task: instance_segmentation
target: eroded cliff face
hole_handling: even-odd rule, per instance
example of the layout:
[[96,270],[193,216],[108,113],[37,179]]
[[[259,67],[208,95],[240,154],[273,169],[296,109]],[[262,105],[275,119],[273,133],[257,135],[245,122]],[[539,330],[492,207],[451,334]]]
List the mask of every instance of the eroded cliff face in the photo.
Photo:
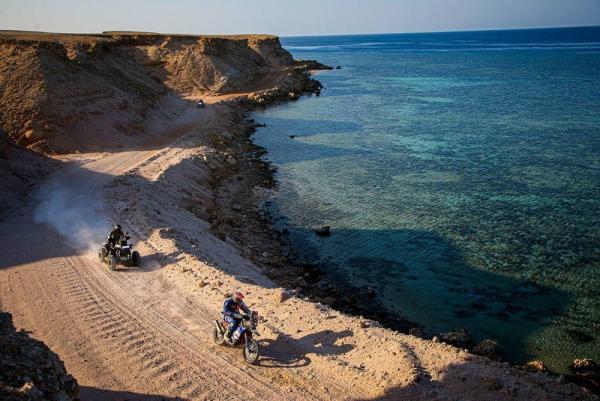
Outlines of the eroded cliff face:
[[0,127],[14,143],[43,152],[62,153],[92,150],[91,141],[111,142],[123,135],[135,137],[146,132],[145,120],[149,112],[169,114],[177,104],[176,99],[200,97],[207,94],[220,94],[244,91],[269,76],[286,69],[292,70],[293,60],[291,55],[281,47],[278,38],[264,35],[246,36],[188,36],[108,32],[102,35],[66,35],[4,32],[0,34]]

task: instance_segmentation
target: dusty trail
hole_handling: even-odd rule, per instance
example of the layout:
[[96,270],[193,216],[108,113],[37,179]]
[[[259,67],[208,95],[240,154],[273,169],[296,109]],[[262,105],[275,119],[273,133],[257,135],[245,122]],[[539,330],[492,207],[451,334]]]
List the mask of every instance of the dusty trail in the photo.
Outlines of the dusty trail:
[[[0,308],[12,313],[16,328],[27,330],[57,353],[81,386],[81,400],[387,400],[561,401],[593,398],[573,384],[560,384],[550,375],[527,373],[444,344],[390,331],[360,316],[348,316],[326,306],[284,292],[246,256],[253,243],[236,243],[215,229],[214,202],[231,202],[250,193],[237,191],[238,181],[256,182],[239,173],[239,161],[249,149],[244,132],[235,133],[242,118],[233,98],[245,97],[252,103],[267,105],[306,92],[319,93],[320,87],[294,66],[293,57],[281,47],[276,37],[260,35],[227,37],[163,35],[144,35],[122,39],[123,34],[84,36],[8,32],[0,36],[0,73],[9,78],[0,83],[3,129],[13,141],[47,152],[85,152],[62,156],[65,168],[49,176],[30,199],[0,224]],[[243,363],[240,350],[212,345],[211,322],[218,314],[225,293],[240,287],[249,295],[250,306],[264,317],[260,324],[262,356],[256,367]],[[43,159],[28,152],[14,151],[10,160],[0,165],[0,175],[11,178],[1,182],[2,203],[12,207],[25,192],[22,183],[39,182],[37,174],[52,170],[60,161]],[[122,222],[142,256],[142,267],[112,271],[96,260],[95,251],[114,221]],[[221,210],[217,216],[244,230],[240,217],[246,213],[243,207],[237,215]],[[192,106],[199,96],[207,102],[204,110]],[[214,179],[226,179],[216,196]],[[0,157],[10,144],[0,141]],[[109,142],[112,153],[92,153],[104,150]]]
[[[169,200],[159,193],[162,184],[171,192],[168,181],[154,187],[152,181],[179,160],[196,155],[202,150],[186,148],[215,121],[219,105],[210,105],[204,110],[189,109],[162,134],[165,142],[155,140],[145,147],[116,153],[71,155],[73,162],[50,177],[28,204],[0,225],[0,306],[13,314],[15,327],[27,330],[57,353],[81,385],[81,400],[215,400],[236,399],[259,400],[447,400],[451,399],[490,400],[568,400],[580,390],[559,385],[543,376],[518,372],[443,344],[436,343],[370,326],[361,318],[344,316],[296,298],[279,304],[280,290],[256,271],[256,267],[239,256],[231,245],[216,241],[176,204],[167,213],[175,225],[195,232],[214,255],[223,255],[220,267],[214,268],[182,251],[168,256],[168,240],[155,233],[141,239],[131,227],[127,227],[143,257],[143,268],[112,271],[97,261],[94,250],[106,234],[110,222],[118,219],[118,213],[104,201],[106,184],[131,173],[145,175],[149,180],[140,197],[162,197],[163,203],[150,207],[169,208]],[[263,356],[258,367],[244,364],[240,350],[214,346],[211,336],[211,323],[218,312],[223,293],[235,279],[253,277],[252,302],[268,320],[261,323]],[[201,289],[194,285],[198,273],[212,275],[212,284]],[[491,383],[500,390],[489,391]],[[225,285],[213,285],[222,279]]]
[[[113,153],[95,153],[68,156],[69,165],[49,177],[27,204],[0,225],[0,307],[12,313],[16,328],[27,330],[57,353],[81,386],[81,400],[357,400],[564,400],[587,396],[575,387],[558,385],[556,381],[541,375],[520,372],[505,365],[471,355],[459,349],[382,329],[359,317],[343,316],[338,312],[298,298],[280,302],[281,290],[259,272],[256,266],[241,257],[230,243],[216,239],[205,222],[184,210],[176,199],[194,183],[196,170],[184,161],[202,157],[204,150],[199,139],[224,123],[219,104],[209,104],[205,110],[190,108],[144,147]],[[260,327],[263,357],[255,367],[244,363],[239,349],[214,346],[211,336],[211,321],[217,316],[223,293],[241,284],[251,294],[251,303],[265,318]],[[95,251],[113,221],[119,220],[130,233],[143,258],[141,268],[112,270],[97,261]],[[139,191],[127,207],[134,208],[148,220],[137,220],[144,228],[127,226],[127,210],[107,202],[109,182],[123,191]],[[178,246],[191,247],[190,239],[199,238],[201,243],[191,254]],[[167,229],[186,234],[180,242],[173,242]],[[201,277],[209,283],[198,287]]]
[[[156,395],[156,400],[174,396],[186,399],[284,399],[288,400],[337,399],[348,392],[331,383],[321,383],[317,386],[302,382],[302,378],[280,369],[265,369],[244,365],[237,349],[215,348],[210,337],[211,322],[215,313],[183,296],[172,286],[150,270],[111,272],[97,261],[93,253],[85,251],[85,243],[76,244],[78,249],[71,249],[69,228],[60,235],[50,225],[36,223],[36,203],[33,199],[18,215],[0,224],[0,247],[4,250],[0,265],[0,304],[13,314],[16,326],[27,330],[45,342],[62,357],[68,370],[76,376],[82,387],[82,400],[151,399],[147,395]],[[52,184],[76,185],[76,194],[102,194],[102,187],[115,177],[156,155],[161,149],[153,143],[154,149],[130,151],[98,156],[80,165],[65,168],[49,179]],[[179,136],[202,126],[213,114],[209,107],[202,117],[184,121],[174,128]],[[104,205],[89,205],[95,215],[109,217],[112,212]],[[144,255],[152,254],[152,249],[141,249]],[[66,196],[76,195],[67,191]]]
[[[159,198],[164,202],[148,208],[169,208],[169,202],[160,191],[161,185],[172,191],[168,181],[154,187],[152,182],[174,163],[203,152],[188,146],[212,124],[220,125],[216,110],[221,105],[209,105],[205,110],[189,109],[162,134],[163,142],[155,139],[145,147],[116,153],[71,155],[72,163],[48,178],[33,198],[11,218],[0,224],[0,306],[13,314],[15,326],[30,332],[57,353],[81,386],[81,400],[215,400],[236,399],[259,400],[443,400],[455,399],[486,400],[568,400],[579,390],[559,385],[543,376],[522,373],[444,345],[366,325],[362,318],[348,317],[301,300],[277,301],[280,291],[227,243],[217,241],[177,205],[159,215],[169,215],[175,229],[195,231],[188,234],[203,239],[203,251],[222,256],[220,266],[211,267],[181,251],[169,254],[168,240],[155,233],[142,238],[125,223],[143,257],[143,268],[112,271],[96,260],[95,249],[119,214],[104,200],[106,184],[119,182],[124,174],[143,174],[149,179],[140,199]],[[211,336],[211,322],[218,313],[223,291],[233,284],[234,279],[253,277],[252,302],[267,319],[261,324],[263,357],[257,367],[244,364],[239,349],[214,346]],[[194,287],[199,272],[209,272],[212,284],[202,288]],[[488,386],[501,380],[500,390],[491,392]]]

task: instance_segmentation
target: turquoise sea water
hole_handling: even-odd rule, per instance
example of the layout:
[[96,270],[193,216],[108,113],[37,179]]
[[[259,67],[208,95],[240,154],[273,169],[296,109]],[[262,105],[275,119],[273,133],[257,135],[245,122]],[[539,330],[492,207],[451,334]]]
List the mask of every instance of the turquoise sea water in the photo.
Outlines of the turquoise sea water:
[[[279,188],[274,198],[275,208],[285,217],[293,242],[303,258],[319,264],[331,278],[362,287],[372,287],[385,307],[424,325],[430,335],[455,327],[466,327],[476,339],[497,339],[503,354],[514,361],[539,357],[555,369],[563,369],[574,357],[600,358],[600,28],[569,29],[285,38],[282,43],[297,58],[308,58],[344,68],[317,74],[326,89],[322,95],[271,108],[256,117],[268,126],[256,132],[256,142],[268,149],[268,157],[278,169]],[[311,228],[331,224],[333,236],[319,239]]]

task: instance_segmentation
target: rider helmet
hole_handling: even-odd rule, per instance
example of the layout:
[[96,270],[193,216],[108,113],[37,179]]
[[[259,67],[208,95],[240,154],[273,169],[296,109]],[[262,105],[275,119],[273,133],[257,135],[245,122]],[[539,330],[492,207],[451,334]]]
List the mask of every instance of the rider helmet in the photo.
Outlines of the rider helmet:
[[237,302],[241,302],[244,298],[244,297],[243,293],[239,292],[240,291],[235,291],[233,294],[233,299]]
[[114,227],[115,230],[121,230],[121,225],[117,224],[115,224]]

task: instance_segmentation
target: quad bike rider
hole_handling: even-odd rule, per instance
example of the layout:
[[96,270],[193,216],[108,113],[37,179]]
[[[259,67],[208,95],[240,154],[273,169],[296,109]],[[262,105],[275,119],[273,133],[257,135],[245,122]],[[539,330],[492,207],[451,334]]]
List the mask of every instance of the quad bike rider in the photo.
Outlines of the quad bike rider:
[[[253,339],[253,335],[260,335],[256,329],[258,322],[258,314],[250,310],[243,301],[244,296],[241,292],[237,291],[225,299],[222,312],[223,319],[221,323],[215,319],[214,340],[218,345],[226,344],[230,346],[235,346],[238,344],[243,344],[243,350],[244,358],[250,363],[255,363],[259,356],[259,346],[257,341]],[[244,315],[239,313],[244,311]]]
[[107,261],[111,270],[115,270],[118,263],[122,263],[128,265],[136,267],[140,265],[140,254],[136,251],[132,251],[132,246],[127,242],[130,238],[127,234],[123,232],[120,225],[116,224],[113,229],[109,234],[107,240],[99,250],[98,257],[101,262]]
[[122,230],[121,225],[117,224],[115,224],[111,232],[109,233],[106,244],[108,246],[107,249],[108,250],[112,249],[125,234]]

